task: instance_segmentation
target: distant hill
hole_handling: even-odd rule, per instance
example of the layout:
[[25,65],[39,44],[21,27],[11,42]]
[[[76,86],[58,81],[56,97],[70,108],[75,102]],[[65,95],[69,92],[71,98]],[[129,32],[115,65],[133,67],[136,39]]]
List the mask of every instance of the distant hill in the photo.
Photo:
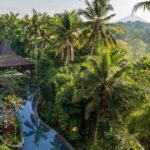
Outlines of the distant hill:
[[118,34],[117,37],[120,39],[122,39],[126,41],[131,41],[135,39],[140,39],[146,43],[149,44],[150,42],[150,23],[145,23],[138,20],[134,22],[129,21],[127,22],[118,22],[117,24],[123,27],[126,31],[126,35],[124,36]]
[[117,22],[121,22],[125,23],[129,22],[133,22],[140,21],[138,22],[149,23],[147,21],[137,16],[133,16],[135,15],[131,16],[131,15],[126,17],[125,17],[117,21]]

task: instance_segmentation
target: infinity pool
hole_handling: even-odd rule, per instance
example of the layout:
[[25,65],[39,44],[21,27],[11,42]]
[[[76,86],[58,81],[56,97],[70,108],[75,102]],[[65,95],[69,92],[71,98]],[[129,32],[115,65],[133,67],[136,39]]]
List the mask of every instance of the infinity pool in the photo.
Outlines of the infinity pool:
[[28,90],[28,92],[25,98],[24,97],[24,102],[22,107],[19,112],[19,119],[21,123],[21,126],[24,138],[24,144],[22,148],[22,150],[73,150],[73,149],[56,131],[49,127],[44,123],[41,120],[36,113],[36,99],[37,99],[34,93],[36,93],[37,89],[36,87],[30,86]]

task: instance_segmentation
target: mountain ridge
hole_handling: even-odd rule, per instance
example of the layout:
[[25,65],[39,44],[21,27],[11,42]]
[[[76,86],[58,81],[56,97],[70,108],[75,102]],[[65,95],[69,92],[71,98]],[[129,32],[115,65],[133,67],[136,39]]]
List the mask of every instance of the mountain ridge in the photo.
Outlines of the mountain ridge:
[[138,16],[133,15],[129,15],[129,16],[123,18],[115,22],[118,22],[116,23],[121,22],[125,23],[130,22],[134,22],[139,21],[145,23],[149,23],[149,22]]

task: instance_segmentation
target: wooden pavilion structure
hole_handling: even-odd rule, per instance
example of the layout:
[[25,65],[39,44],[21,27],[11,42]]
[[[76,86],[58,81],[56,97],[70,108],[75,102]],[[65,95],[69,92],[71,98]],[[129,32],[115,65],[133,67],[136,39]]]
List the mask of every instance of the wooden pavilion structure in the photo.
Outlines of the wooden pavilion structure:
[[11,69],[15,69],[21,71],[31,70],[33,67],[33,62],[29,60],[15,54],[15,53],[9,45],[8,42],[5,41],[1,43],[0,48],[0,70]]

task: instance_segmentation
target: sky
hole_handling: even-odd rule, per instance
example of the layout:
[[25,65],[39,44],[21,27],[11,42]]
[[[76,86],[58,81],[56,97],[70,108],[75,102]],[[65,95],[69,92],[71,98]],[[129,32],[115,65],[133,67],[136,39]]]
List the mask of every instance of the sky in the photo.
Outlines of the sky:
[[[31,15],[32,14],[32,10],[33,8],[41,12],[47,12],[51,15],[52,15],[56,13],[60,13],[64,11],[65,10],[71,10],[81,8],[85,8],[84,0],[0,0],[0,13],[7,13],[11,11],[20,14],[20,16],[27,14]],[[139,2],[144,1],[142,0],[110,0],[110,1],[113,6],[115,10],[116,15],[112,21],[116,21],[127,16],[131,14],[131,11],[133,7],[133,5]],[[139,10],[135,15],[140,17],[150,22],[150,12]],[[93,0],[88,0],[91,1]]]

